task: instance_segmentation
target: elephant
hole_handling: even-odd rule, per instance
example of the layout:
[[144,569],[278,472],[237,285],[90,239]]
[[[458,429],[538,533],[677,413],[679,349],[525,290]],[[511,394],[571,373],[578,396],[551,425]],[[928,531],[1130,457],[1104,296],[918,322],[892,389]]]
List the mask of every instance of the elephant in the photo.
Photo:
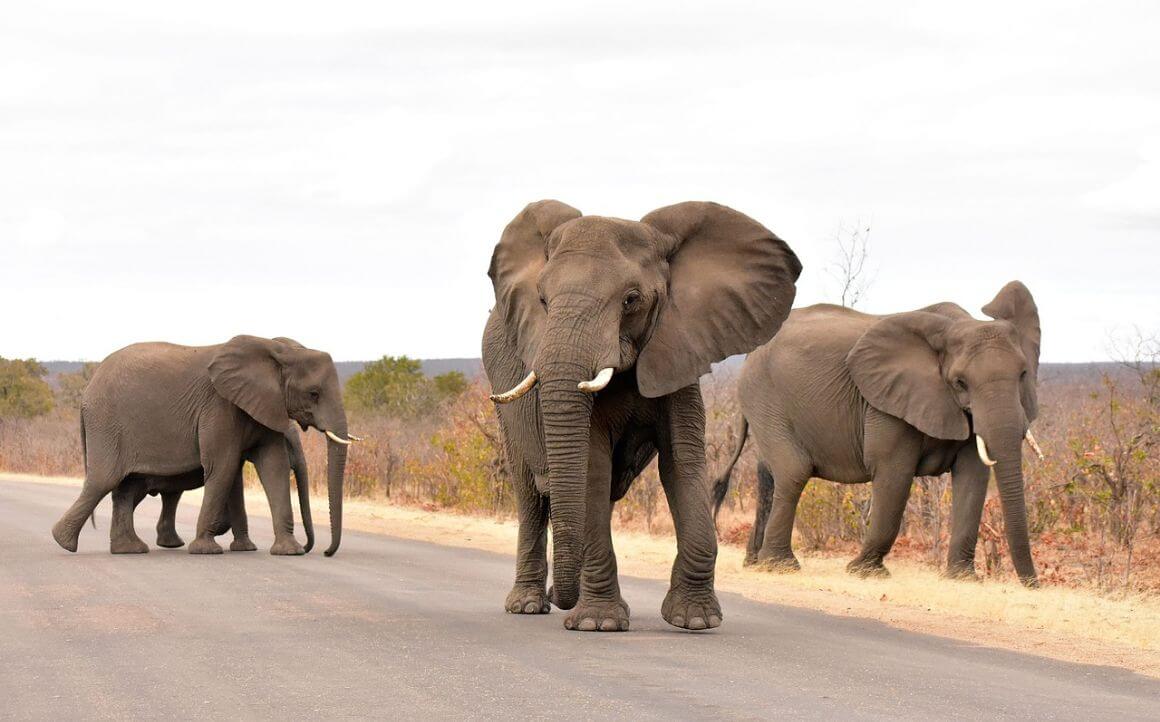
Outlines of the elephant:
[[222,344],[196,347],[162,343],[136,343],[113,353],[99,366],[81,398],[81,437],[86,477],[79,497],[54,526],[51,534],[61,547],[75,553],[81,527],[101,499],[129,479],[131,484],[119,493],[125,495],[137,487],[132,476],[163,477],[203,474],[205,489],[195,537],[187,549],[192,554],[217,554],[223,551],[213,537],[226,531],[228,498],[241,492],[236,483],[244,460],[252,458],[270,505],[275,537],[270,554],[295,555],[306,553],[293,534],[286,431],[292,420],[305,430],[311,426],[328,436],[328,488],[332,541],[324,555],[332,557],[341,543],[343,482],[348,446],[359,438],[349,435],[336,368],[328,353],[307,348],[290,339],[239,335]]
[[[133,522],[133,514],[136,507],[146,495],[161,495],[162,509],[157,522],[157,546],[165,548],[179,548],[185,543],[176,532],[175,521],[176,511],[183,492],[204,486],[204,472],[199,469],[173,476],[161,476],[130,474],[113,492],[113,519],[110,531],[110,553],[146,553],[149,547],[136,535]],[[294,473],[303,525],[307,540],[304,551],[308,553],[314,546],[314,532],[309,502],[309,478],[304,454],[297,429],[291,423],[284,435],[290,466]],[[230,545],[231,551],[255,551],[257,547],[248,536],[248,520],[245,509],[241,467],[239,469],[227,503],[228,524],[234,538]],[[242,461],[256,462],[252,455],[245,454]]]
[[1029,427],[1038,414],[1036,387],[1041,336],[1038,310],[1029,289],[1020,281],[1011,281],[981,310],[994,321],[979,321],[957,304],[946,302],[903,313],[877,316],[827,304],[792,310],[777,337],[748,356],[739,375],[738,389],[741,411],[738,446],[728,466],[714,484],[715,514],[726,496],[732,471],[751,427],[759,455],[757,510],[746,559],[773,570],[792,571],[801,568],[791,548],[792,529],[799,497],[811,476],[844,483],[873,482],[869,527],[860,553],[847,567],[851,573],[867,576],[888,574],[883,562],[898,534],[914,477],[952,473],[952,524],[946,575],[959,578],[975,578],[974,560],[979,527],[989,479],[993,467],[1005,522],[1007,542],[1018,578],[1030,588],[1038,584],[1030,549],[1022,467],[1022,441],[1041,454]]
[[[517,501],[519,524],[515,581],[504,605],[513,614],[546,614],[553,605],[570,612],[563,621],[566,629],[586,631],[627,631],[630,611],[620,592],[611,537],[611,509],[655,456],[675,525],[678,549],[661,615],[669,624],[690,630],[719,627],[723,617],[713,586],[717,546],[704,453],[705,411],[698,381],[714,361],[753,349],[774,335],[791,307],[802,265],[788,245],[758,222],[728,207],[708,202],[687,202],[661,208],[636,221],[587,215],[557,200],[532,202],[508,224],[494,250],[489,269],[496,299],[486,324],[482,346],[484,368],[493,389]],[[553,541],[552,588],[545,591],[548,568],[546,531],[550,521]]]

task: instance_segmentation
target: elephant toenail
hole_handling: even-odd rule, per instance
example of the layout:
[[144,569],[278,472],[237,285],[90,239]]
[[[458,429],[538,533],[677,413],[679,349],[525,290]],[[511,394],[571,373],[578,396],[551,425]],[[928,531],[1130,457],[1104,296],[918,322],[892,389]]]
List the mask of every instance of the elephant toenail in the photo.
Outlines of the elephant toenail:
[[709,628],[715,628],[720,626],[722,619],[718,616],[714,615],[710,615],[709,620]]
[[595,620],[591,618],[586,618],[581,620],[578,628],[581,631],[594,631],[598,628]]
[[689,620],[689,629],[698,630],[705,629],[706,625],[704,619],[698,616],[699,617],[694,617]]
[[619,626],[616,620],[609,618],[605,618],[601,623],[600,627],[601,631],[618,631]]
[[537,606],[535,602],[529,601],[524,606],[524,613],[529,613],[527,614],[533,613],[537,610]]
[[685,627],[685,620],[683,616],[678,615],[673,617],[672,623],[674,626],[681,627]]

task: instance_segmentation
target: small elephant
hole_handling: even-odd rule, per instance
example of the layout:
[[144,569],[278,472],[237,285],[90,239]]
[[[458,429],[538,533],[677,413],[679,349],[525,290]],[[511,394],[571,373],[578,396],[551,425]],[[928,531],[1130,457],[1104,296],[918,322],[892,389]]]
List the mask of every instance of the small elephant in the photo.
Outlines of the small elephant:
[[[244,459],[253,460],[270,505],[275,536],[271,554],[294,555],[306,552],[294,537],[289,490],[290,465],[285,432],[291,421],[324,432],[328,438],[328,484],[332,537],[326,556],[334,555],[341,541],[342,492],[348,445],[358,437],[349,437],[336,367],[328,354],[307,348],[290,339],[237,336],[224,344],[198,347],[159,343],[134,344],[112,354],[99,366],[82,397],[81,436],[85,462],[85,481],[79,498],[52,528],[53,538],[66,550],[76,552],[80,529],[100,500],[132,477],[184,477],[189,484],[203,474],[205,489],[194,541],[188,546],[191,554],[214,554],[223,552],[213,537],[226,531],[228,497],[240,494],[237,482]],[[122,492],[120,526],[140,486],[132,480]]]
[[[483,334],[483,361],[496,401],[514,480],[519,520],[516,579],[504,607],[513,614],[546,614],[552,604],[569,611],[563,626],[575,630],[620,631],[629,627],[629,608],[620,594],[610,530],[612,506],[653,458],[659,455],[660,478],[675,522],[678,550],[661,616],[677,628],[701,629],[719,626],[723,616],[713,587],[717,547],[704,454],[705,413],[698,378],[716,361],[754,348],[773,336],[789,311],[802,265],[787,244],[754,220],[718,203],[688,202],[659,209],[636,221],[584,215],[570,206],[551,200],[529,204],[506,228],[493,253],[489,273],[497,299]],[[545,591],[548,568],[546,530],[550,520],[553,533],[553,589]]]
[[[183,492],[204,486],[204,471],[200,469],[174,476],[129,475],[113,492],[113,519],[110,531],[110,553],[146,553],[149,547],[136,535],[133,522],[134,509],[146,495],[161,495],[162,509],[157,522],[157,546],[165,548],[179,548],[186,542],[176,533],[175,516]],[[314,532],[309,501],[309,483],[306,463],[298,432],[292,424],[286,430],[286,445],[290,466],[294,473],[303,525],[307,540],[304,551],[308,553],[314,546]],[[228,526],[235,538],[230,545],[231,551],[254,551],[257,547],[248,536],[248,520],[245,509],[242,476],[240,467],[227,503]],[[245,455],[243,460],[254,462],[250,455]]]
[[873,481],[870,525],[860,553],[847,567],[859,575],[887,574],[883,561],[897,537],[914,477],[952,473],[952,524],[947,574],[954,577],[974,577],[975,548],[990,471],[994,466],[1014,568],[1024,585],[1038,585],[1029,543],[1022,470],[1022,443],[1024,439],[1039,453],[1028,425],[1037,417],[1036,385],[1041,333],[1037,306],[1025,285],[1013,280],[982,310],[995,321],[977,321],[955,303],[940,303],[916,311],[880,316],[826,304],[793,310],[776,338],[747,357],[737,385],[742,415],[739,444],[731,462],[713,488],[718,511],[750,427],[758,445],[759,499],[746,559],[776,570],[800,569],[790,545],[797,504],[807,481],[813,476],[844,483]]

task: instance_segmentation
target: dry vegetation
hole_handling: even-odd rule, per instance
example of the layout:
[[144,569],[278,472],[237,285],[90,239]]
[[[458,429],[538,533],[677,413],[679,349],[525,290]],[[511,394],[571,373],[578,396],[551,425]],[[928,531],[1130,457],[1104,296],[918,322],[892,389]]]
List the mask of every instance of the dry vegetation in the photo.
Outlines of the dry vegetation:
[[[1037,566],[1044,584],[1090,588],[1105,593],[1160,593],[1160,450],[1156,445],[1159,384],[1155,367],[1051,367],[1046,367],[1040,385],[1041,415],[1034,428],[1047,458],[1041,462],[1026,454],[1026,481]],[[477,382],[439,402],[426,401],[416,414],[351,410],[351,429],[369,438],[351,454],[348,469],[348,495],[404,505],[502,517],[513,517],[513,501],[506,477],[497,422],[482,382]],[[76,408],[66,397],[51,413],[31,418],[0,418],[0,469],[47,475],[83,474]],[[845,558],[855,554],[869,510],[869,485],[842,485],[816,480],[808,486],[799,511],[796,545],[806,557]],[[949,529],[950,489],[949,477],[918,479],[911,498],[902,533],[891,558],[912,561],[937,571],[944,562]],[[735,444],[736,405],[733,374],[724,370],[703,382],[708,411],[707,452],[711,472],[723,466]],[[653,463],[616,508],[617,527],[660,535],[671,533],[672,523]],[[755,458],[748,444],[718,525],[726,544],[745,545],[753,514]],[[996,498],[987,502],[978,555],[980,573],[991,580],[1013,578],[1004,545],[1003,520]],[[325,442],[313,432],[304,436],[314,484],[324,481]]]

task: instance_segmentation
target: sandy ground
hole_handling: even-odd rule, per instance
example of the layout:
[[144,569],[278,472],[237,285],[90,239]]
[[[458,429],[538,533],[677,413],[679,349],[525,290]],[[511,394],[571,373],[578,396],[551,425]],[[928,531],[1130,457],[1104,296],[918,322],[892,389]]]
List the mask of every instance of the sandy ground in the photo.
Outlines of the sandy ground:
[[[877,620],[897,628],[932,634],[971,643],[1035,654],[1059,660],[1120,667],[1160,679],[1160,599],[1153,597],[1103,597],[1081,590],[1053,587],[1029,591],[1016,584],[989,582],[956,582],[940,578],[934,571],[900,561],[887,561],[893,576],[887,579],[862,580],[844,573],[845,560],[802,556],[803,571],[791,574],[773,574],[742,567],[743,549],[722,545],[717,565],[717,589],[761,602],[772,602],[842,616]],[[513,554],[517,530],[515,522],[429,511],[364,500],[346,501],[344,528],[451,546]],[[667,580],[675,550],[675,539],[621,531],[613,535],[621,574],[651,579]],[[5,479],[79,486],[79,479],[4,473]],[[247,510],[252,514],[268,516],[268,508],[261,490],[247,490]],[[313,506],[321,548],[327,544],[325,499]],[[196,502],[199,492],[191,492],[187,498]]]

